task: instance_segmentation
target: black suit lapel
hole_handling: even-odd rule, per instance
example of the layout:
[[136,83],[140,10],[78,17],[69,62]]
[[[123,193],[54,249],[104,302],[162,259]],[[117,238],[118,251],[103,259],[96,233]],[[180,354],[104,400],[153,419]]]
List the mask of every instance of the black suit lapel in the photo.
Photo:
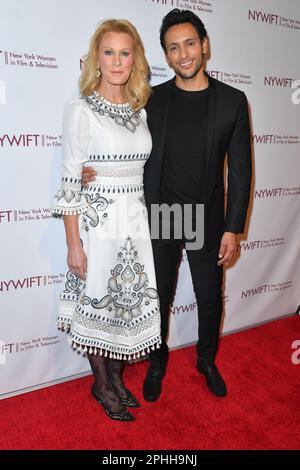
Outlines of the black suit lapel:
[[159,122],[157,127],[159,143],[158,142],[157,153],[159,175],[161,178],[162,166],[163,168],[164,151],[166,135],[167,127],[167,122],[168,114],[173,85],[175,78],[168,82],[165,93],[163,93],[160,99],[160,106],[161,112],[159,118]]

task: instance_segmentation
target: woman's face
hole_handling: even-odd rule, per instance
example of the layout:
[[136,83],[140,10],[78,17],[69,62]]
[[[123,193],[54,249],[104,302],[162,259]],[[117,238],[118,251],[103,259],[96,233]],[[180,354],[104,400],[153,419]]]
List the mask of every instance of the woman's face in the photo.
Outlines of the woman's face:
[[104,34],[104,35],[99,45],[98,52],[98,66],[101,71],[101,81],[108,85],[125,85],[130,77],[134,61],[133,39],[128,33],[108,32]]

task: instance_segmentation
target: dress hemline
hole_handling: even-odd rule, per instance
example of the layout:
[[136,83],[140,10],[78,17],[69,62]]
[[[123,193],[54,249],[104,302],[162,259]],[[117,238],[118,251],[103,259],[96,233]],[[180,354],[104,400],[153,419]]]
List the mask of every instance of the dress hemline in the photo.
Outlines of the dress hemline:
[[[160,335],[156,335],[145,341],[146,345],[144,343],[141,348],[135,347],[133,352],[130,348],[122,346],[105,344],[101,347],[94,344],[101,341],[89,338],[89,345],[85,344],[76,334],[76,341],[71,337],[67,339],[72,349],[84,354],[97,355],[113,359],[126,361],[140,359],[153,351],[160,348],[162,341]],[[70,324],[61,322],[58,322],[58,329],[70,333]],[[100,344],[104,344],[102,340]]]

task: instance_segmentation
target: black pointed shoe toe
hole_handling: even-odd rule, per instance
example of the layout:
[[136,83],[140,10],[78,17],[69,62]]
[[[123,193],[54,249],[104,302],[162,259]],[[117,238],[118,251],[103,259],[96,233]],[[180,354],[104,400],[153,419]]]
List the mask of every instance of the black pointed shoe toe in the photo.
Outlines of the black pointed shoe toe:
[[206,381],[206,383],[210,391],[216,396],[221,397],[225,397],[227,394],[227,390],[226,385],[221,375],[216,366],[216,365],[212,364],[214,365],[210,365],[203,367],[199,365],[197,365],[197,367],[198,371],[202,374],[204,374]]
[[141,407],[140,403],[137,400],[133,394],[126,388],[125,391],[126,389],[127,396],[125,397],[120,397],[120,400],[123,405],[133,408],[137,408]]
[[134,421],[134,417],[128,410],[123,407],[118,411],[113,411],[108,408],[104,403],[103,400],[98,394],[96,390],[94,384],[91,389],[92,396],[96,399],[96,400],[103,408],[105,412],[108,417],[114,420],[130,422],[128,421]]

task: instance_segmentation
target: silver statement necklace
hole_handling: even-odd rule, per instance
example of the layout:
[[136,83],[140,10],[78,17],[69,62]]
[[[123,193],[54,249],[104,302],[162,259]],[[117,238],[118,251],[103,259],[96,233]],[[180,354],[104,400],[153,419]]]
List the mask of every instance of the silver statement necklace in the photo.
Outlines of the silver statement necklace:
[[137,130],[136,129],[140,124],[140,112],[135,112],[129,103],[119,104],[111,102],[102,96],[101,96],[99,92],[94,91],[90,96],[86,97],[86,101],[93,111],[101,116],[107,115],[109,117],[119,126],[124,127],[133,133]]

